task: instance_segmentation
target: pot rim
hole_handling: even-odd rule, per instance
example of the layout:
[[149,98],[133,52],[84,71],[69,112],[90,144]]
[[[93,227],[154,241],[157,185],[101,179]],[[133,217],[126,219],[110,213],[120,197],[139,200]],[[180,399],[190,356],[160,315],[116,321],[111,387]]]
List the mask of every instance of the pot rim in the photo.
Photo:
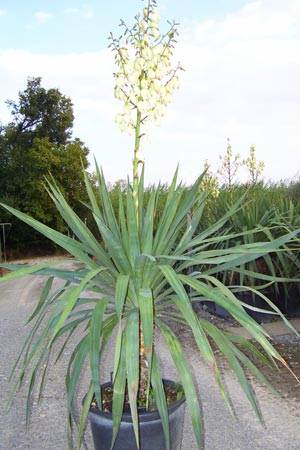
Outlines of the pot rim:
[[[147,410],[143,407],[138,407],[138,413],[139,419],[143,419],[143,421],[153,420],[160,419],[159,410]],[[186,398],[184,392],[182,397],[167,407],[169,414],[173,412],[178,409],[185,402]],[[94,414],[99,416],[106,417],[108,420],[112,419],[112,412],[103,411],[93,406],[89,410],[89,414]],[[132,420],[131,412],[123,412],[121,420],[124,422],[131,422]],[[101,387],[106,387],[114,384],[110,381],[105,383],[101,384]],[[169,383],[174,383],[173,380],[162,378],[163,382],[168,384]],[[179,383],[180,387],[182,385]]]

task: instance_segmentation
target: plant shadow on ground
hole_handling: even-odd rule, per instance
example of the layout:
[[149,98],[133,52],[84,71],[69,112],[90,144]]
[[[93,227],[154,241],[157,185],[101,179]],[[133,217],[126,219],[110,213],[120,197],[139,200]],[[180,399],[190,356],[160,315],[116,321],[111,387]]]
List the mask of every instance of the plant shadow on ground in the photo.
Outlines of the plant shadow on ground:
[[[255,364],[263,374],[271,383],[284,399],[291,401],[295,404],[295,412],[300,415],[299,409],[300,395],[300,387],[295,378],[288,369],[278,364],[278,371],[273,366],[267,366],[261,361],[254,357],[250,354],[245,352],[247,355]],[[296,376],[300,379],[300,338],[294,334],[273,337],[271,341],[275,348],[280,353]],[[176,324],[176,332],[181,338],[182,345],[187,349],[197,352],[197,347],[188,329],[183,324]],[[234,320],[223,319],[210,314],[205,311],[202,311],[197,314],[203,318],[210,321],[219,328],[225,330],[230,327],[239,326]],[[213,342],[210,341],[217,360],[218,366],[223,373],[231,370],[227,360]],[[259,383],[251,373],[246,369],[247,378],[255,383]],[[260,346],[257,347],[261,350]]]

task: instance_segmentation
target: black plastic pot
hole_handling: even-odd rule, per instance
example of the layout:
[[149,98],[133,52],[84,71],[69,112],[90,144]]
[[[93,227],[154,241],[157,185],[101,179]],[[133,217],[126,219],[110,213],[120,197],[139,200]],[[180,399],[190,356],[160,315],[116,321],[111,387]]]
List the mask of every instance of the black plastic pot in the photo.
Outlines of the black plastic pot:
[[[259,311],[253,310],[245,306],[244,308],[248,315],[252,317],[256,321],[259,323],[272,321],[276,315],[271,313],[272,311],[269,305],[258,295],[249,291],[243,292],[237,292],[235,295],[237,299],[241,301],[250,306],[253,306],[260,309]],[[232,317],[230,313],[220,305],[216,304],[215,314],[219,317],[226,319],[231,319]],[[264,291],[264,295],[271,299],[271,291]]]
[[[139,416],[140,450],[165,450],[165,440],[161,420],[157,411],[140,411]],[[112,414],[94,408],[90,408],[89,415],[95,450],[109,450],[111,445],[112,437]],[[177,401],[168,408],[170,429],[171,450],[181,450],[182,435],[185,401],[184,397]],[[131,415],[128,413],[124,413],[122,419],[120,427],[114,447],[114,450],[137,450]],[[103,388],[112,384],[110,383],[104,383]],[[172,381],[164,380],[165,384]]]
[[279,288],[279,293],[277,301],[278,301],[278,305],[282,312],[283,312],[290,316],[299,317],[300,315],[300,283],[291,283],[285,285],[282,283]]

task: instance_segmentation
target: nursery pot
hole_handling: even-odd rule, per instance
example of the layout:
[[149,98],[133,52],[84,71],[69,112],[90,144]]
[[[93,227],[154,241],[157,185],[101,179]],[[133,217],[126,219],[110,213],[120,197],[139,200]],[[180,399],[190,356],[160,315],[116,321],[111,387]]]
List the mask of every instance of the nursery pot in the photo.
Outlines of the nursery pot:
[[[249,291],[245,291],[241,292],[237,292],[235,295],[237,299],[243,302],[248,305],[253,306],[260,309],[259,311],[248,309],[250,308],[244,307],[244,308],[248,315],[252,317],[255,321],[259,323],[266,322],[270,322],[274,318],[274,314],[268,313],[264,311],[271,311],[271,309],[267,303],[258,295]],[[230,313],[224,308],[217,304],[215,306],[215,314],[219,317],[226,319],[231,319],[232,317]],[[262,292],[269,298],[272,299],[272,290]]]
[[[145,411],[144,409],[139,411],[140,450],[165,450],[165,439],[161,420],[158,411]],[[92,406],[89,411],[89,418],[91,426],[95,450],[106,450],[110,449],[112,437],[112,413],[102,411]],[[183,397],[168,407],[169,417],[170,432],[171,450],[180,450],[181,446],[185,401],[184,394]],[[113,449],[116,450],[137,450],[131,415],[130,413],[123,413],[119,431]],[[110,383],[106,383],[101,386],[103,388],[113,385]],[[173,383],[169,380],[162,380],[166,383]]]

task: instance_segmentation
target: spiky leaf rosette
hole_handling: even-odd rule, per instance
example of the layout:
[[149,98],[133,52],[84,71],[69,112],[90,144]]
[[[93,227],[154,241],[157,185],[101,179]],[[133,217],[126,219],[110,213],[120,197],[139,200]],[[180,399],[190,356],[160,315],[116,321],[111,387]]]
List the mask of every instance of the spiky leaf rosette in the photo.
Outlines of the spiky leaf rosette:
[[[25,267],[11,266],[12,272],[0,280],[4,281],[29,274],[45,275],[45,285],[37,306],[29,320],[33,325],[22,349],[20,357],[13,371],[18,376],[13,393],[21,386],[28,372],[27,413],[29,417],[31,400],[35,384],[39,384],[39,395],[43,393],[46,372],[51,369],[48,357],[51,351],[60,360],[64,346],[74,342],[66,374],[67,407],[75,419],[74,398],[82,371],[89,363],[91,376],[90,387],[85,400],[79,424],[79,447],[91,400],[95,393],[98,405],[101,405],[100,377],[103,351],[109,343],[114,329],[116,333],[114,356],[113,439],[116,438],[121,419],[127,379],[128,393],[137,441],[139,440],[137,407],[140,378],[139,329],[142,330],[144,349],[148,364],[146,385],[152,389],[163,424],[167,450],[170,446],[168,416],[154,336],[155,327],[161,332],[179,373],[199,448],[202,448],[201,414],[194,384],[182,346],[171,323],[180,321],[189,328],[201,355],[212,370],[225,401],[230,409],[229,399],[222,381],[211,342],[215,343],[228,360],[253,408],[260,418],[260,413],[254,394],[244,371],[244,366],[263,382],[269,385],[266,379],[243,352],[243,348],[267,363],[267,358],[252,344],[217,328],[211,323],[198,317],[193,310],[192,302],[202,300],[213,301],[225,308],[236,320],[250,332],[253,338],[264,350],[271,362],[278,360],[285,364],[282,358],[271,344],[263,328],[249,316],[229,288],[221,283],[215,276],[221,270],[230,270],[260,256],[274,251],[294,237],[294,232],[268,242],[218,248],[219,232],[232,214],[240,207],[238,202],[220,219],[200,234],[196,234],[205,203],[205,195],[199,188],[203,175],[188,189],[177,183],[176,172],[158,221],[156,221],[156,209],[160,199],[161,187],[152,187],[146,201],[142,175],[139,187],[139,222],[136,221],[131,184],[127,185],[125,199],[120,195],[119,209],[115,213],[102,172],[97,168],[98,194],[94,193],[87,174],[85,180],[91,209],[101,240],[94,236],[84,222],[75,214],[53,181],[48,186],[49,193],[62,217],[74,235],[74,239],[53,230],[25,214],[3,205],[6,209],[64,249],[73,256],[74,269],[65,269],[51,263]],[[72,341],[76,329],[83,326],[85,331],[79,340]],[[55,278],[62,279],[63,285],[53,293],[52,285]],[[222,240],[231,240],[232,236],[221,233]],[[201,272],[192,272],[195,265],[203,267]],[[274,305],[275,313],[281,314]]]

